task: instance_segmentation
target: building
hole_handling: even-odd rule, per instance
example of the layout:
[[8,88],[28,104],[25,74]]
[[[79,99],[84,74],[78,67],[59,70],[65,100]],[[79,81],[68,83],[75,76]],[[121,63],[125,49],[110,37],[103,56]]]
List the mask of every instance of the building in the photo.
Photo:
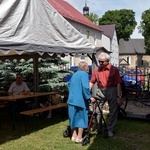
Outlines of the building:
[[[93,23],[77,10],[68,3],[62,0],[48,0],[51,5],[66,19],[70,22],[70,24],[74,27],[92,44],[97,47],[101,47],[103,48],[99,50],[102,51],[105,49],[109,51],[106,47],[107,47],[111,46],[109,44],[110,42],[107,43],[107,40],[105,44],[105,39],[102,44],[102,36],[103,32],[101,28]],[[70,60],[70,65],[72,66],[77,65],[80,60],[85,60],[89,63],[87,64],[91,64],[91,59],[88,57],[82,55],[80,56],[77,55],[72,57],[71,56],[65,57],[66,60]],[[109,42],[109,39],[108,40]]]
[[129,41],[126,41],[122,39],[120,39],[119,44],[119,52],[120,58],[119,60],[120,66],[125,66],[131,68],[137,66],[142,66],[143,64],[143,63],[142,59],[144,54],[145,54],[144,45],[144,39],[129,39]]
[[111,24],[109,25],[100,25],[100,27],[103,31],[102,38],[102,43],[103,47],[105,47],[108,51],[112,52],[110,53],[111,57],[111,62],[114,66],[118,67],[119,65],[119,48],[117,36],[116,31],[116,26],[115,24]]
[[126,41],[122,39],[120,39],[119,44],[119,62],[120,66],[126,67],[129,68],[135,68],[137,66],[139,68],[149,69],[150,63],[150,56],[145,54],[145,48],[144,50],[145,45],[144,43],[144,39],[129,39],[129,41]]

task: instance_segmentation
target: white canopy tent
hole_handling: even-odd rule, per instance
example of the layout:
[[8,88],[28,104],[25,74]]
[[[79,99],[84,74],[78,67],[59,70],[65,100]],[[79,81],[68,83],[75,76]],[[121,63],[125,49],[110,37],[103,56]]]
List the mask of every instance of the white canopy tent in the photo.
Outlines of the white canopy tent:
[[47,0],[0,0],[0,60],[9,59],[16,59],[25,58],[23,59],[34,58],[34,70],[35,86],[37,83],[37,71],[38,73],[37,59],[39,56],[42,57],[50,55],[51,56],[56,54],[62,56],[70,54],[72,55],[77,54],[93,54],[95,47],[92,45],[66,20],[53,8]]
[[49,54],[56,53],[60,54],[61,53],[93,53],[94,46],[91,45],[80,33],[53,8],[47,0],[0,0],[0,48],[5,54],[11,49],[16,50],[17,54],[21,55],[24,51],[29,53],[33,52],[37,52],[41,55],[45,52]]

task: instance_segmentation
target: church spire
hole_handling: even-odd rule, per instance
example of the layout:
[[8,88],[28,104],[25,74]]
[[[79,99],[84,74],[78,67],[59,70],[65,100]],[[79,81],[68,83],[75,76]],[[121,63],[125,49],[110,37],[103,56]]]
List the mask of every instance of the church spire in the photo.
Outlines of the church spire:
[[89,7],[87,5],[87,0],[85,0],[85,6],[83,8],[83,15],[86,16],[88,15],[89,17]]

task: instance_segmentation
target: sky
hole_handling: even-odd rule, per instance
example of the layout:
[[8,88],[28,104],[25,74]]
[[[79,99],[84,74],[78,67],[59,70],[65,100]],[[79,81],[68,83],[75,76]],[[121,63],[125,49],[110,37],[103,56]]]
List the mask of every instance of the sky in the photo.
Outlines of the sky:
[[82,13],[83,13],[83,8],[85,5],[85,1],[87,2],[87,6],[89,7],[89,12],[97,14],[100,18],[109,10],[113,10],[128,9],[132,9],[135,13],[135,19],[137,23],[137,25],[132,35],[131,34],[131,38],[145,38],[140,34],[142,33],[138,33],[138,31],[137,27],[140,25],[141,17],[142,14],[145,10],[150,9],[150,0],[65,0],[66,1],[72,5],[75,8]]

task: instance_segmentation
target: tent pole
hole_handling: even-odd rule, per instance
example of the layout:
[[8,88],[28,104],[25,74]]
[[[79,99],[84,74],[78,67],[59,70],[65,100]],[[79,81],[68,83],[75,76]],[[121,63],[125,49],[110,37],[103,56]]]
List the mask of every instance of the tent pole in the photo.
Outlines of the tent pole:
[[34,91],[37,92],[38,90],[39,78],[38,65],[38,56],[39,55],[35,54],[33,59],[33,63],[34,77]]
[[[34,92],[38,92],[39,76],[38,69],[38,55],[36,54],[34,54],[33,59],[33,64],[34,78]],[[35,99],[35,106],[33,107],[38,108],[39,105],[38,98],[37,96]]]

